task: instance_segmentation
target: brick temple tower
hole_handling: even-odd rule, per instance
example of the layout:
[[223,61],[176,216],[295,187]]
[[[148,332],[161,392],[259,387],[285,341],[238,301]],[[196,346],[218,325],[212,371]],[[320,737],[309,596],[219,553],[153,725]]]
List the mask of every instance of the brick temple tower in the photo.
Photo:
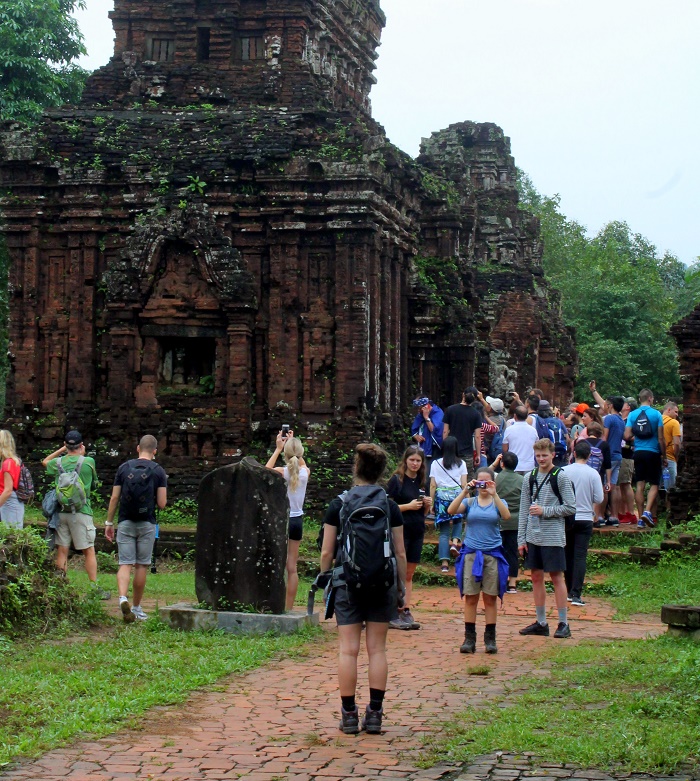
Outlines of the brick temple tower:
[[557,402],[569,395],[576,365],[572,337],[561,322],[556,299],[543,280],[538,224],[519,213],[509,141],[497,126],[461,123],[431,136],[416,162],[392,146],[370,112],[369,96],[384,17],[377,0],[114,0],[115,56],[90,77],[81,105],[48,111],[38,129],[0,126],[0,210],[12,262],[10,415],[26,447],[44,448],[70,425],[79,425],[115,461],[130,451],[139,432],[157,432],[169,471],[196,485],[193,465],[201,472],[229,459],[231,452],[285,420],[304,430],[332,422],[341,451],[359,437],[395,430],[418,389],[447,404],[474,380],[498,393],[536,382]]

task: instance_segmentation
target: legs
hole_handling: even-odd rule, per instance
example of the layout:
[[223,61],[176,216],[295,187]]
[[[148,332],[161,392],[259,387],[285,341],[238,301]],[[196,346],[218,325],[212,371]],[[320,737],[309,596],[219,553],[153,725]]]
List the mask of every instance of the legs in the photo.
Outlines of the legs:
[[546,592],[544,578],[544,570],[531,570],[531,577],[533,589],[533,595],[536,609],[540,608],[544,610],[546,602]]
[[57,545],[56,548],[56,560],[55,565],[57,570],[61,570],[65,573],[67,570],[67,562],[69,547],[65,546]]
[[286,604],[286,610],[292,610],[298,589],[299,577],[298,579],[297,565],[300,545],[300,541],[289,539],[286,564],[287,583]]
[[517,584],[517,579],[519,571],[518,549],[517,542],[517,530],[502,530],[501,534],[505,557],[509,565],[509,569],[508,588],[515,588]]
[[362,628],[362,624],[353,624],[338,627],[339,641],[339,662],[338,671],[339,685],[341,697],[350,697],[355,695],[357,680],[357,660],[359,653]]
[[148,569],[147,565],[136,564],[134,568],[133,589],[133,606],[136,607],[140,606],[145,588]]
[[94,547],[90,547],[83,550],[82,552],[84,556],[85,569],[89,579],[92,583],[96,583],[97,579],[97,562]]
[[[476,649],[476,617],[479,598],[479,594],[466,594],[464,598],[464,612],[465,634],[464,642],[460,648],[460,653],[474,653]],[[497,653],[496,641],[497,597],[481,592],[484,606],[486,627],[484,637],[486,653]]]
[[[550,575],[554,588],[556,605],[559,610],[566,610],[567,604],[567,595],[565,579],[563,572],[552,572]],[[544,592],[544,578],[542,584]]]
[[405,607],[410,609],[412,598],[412,581],[418,564],[409,562],[407,565],[406,575],[405,592]]
[[572,598],[581,598],[586,572],[587,554],[592,532],[592,523],[582,522],[574,522],[571,556],[571,564],[569,558],[569,543],[567,539],[567,566],[566,579],[569,593]]
[[131,564],[121,564],[118,570],[117,575],[118,597],[127,597],[129,588],[129,584],[133,567]]
[[479,599],[479,593],[474,595],[465,595],[464,600],[464,622],[474,624],[476,621],[477,608]]

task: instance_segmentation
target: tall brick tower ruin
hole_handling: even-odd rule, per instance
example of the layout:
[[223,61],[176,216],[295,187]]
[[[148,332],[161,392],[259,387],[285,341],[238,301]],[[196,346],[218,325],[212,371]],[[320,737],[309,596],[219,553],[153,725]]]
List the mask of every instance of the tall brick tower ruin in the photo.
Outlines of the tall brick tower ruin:
[[554,402],[569,398],[576,362],[572,337],[561,321],[557,299],[543,280],[538,223],[519,211],[509,141],[496,125],[457,124],[425,141],[417,162],[393,147],[370,113],[369,96],[384,17],[377,0],[114,0],[115,54],[109,63],[91,76],[80,106],[48,111],[39,128],[0,127],[0,208],[11,259],[11,373],[7,412],[26,448],[44,449],[70,426],[80,426],[115,463],[133,448],[133,438],[146,431],[157,433],[168,471],[197,477],[258,435],[262,440],[283,420],[308,431],[331,423],[344,447],[361,436],[386,434],[399,425],[413,395],[421,389],[443,403],[453,402],[472,381],[499,393],[537,383]]

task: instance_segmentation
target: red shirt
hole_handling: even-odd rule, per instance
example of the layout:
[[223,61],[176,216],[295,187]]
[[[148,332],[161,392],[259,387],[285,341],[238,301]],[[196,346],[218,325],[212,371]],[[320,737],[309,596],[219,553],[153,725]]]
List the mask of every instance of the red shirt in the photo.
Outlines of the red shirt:
[[[19,483],[20,471],[20,465],[15,462],[14,459],[8,458],[2,464],[0,471],[0,473],[8,472],[12,479],[13,483],[13,487],[16,491]],[[4,482],[0,487],[0,491],[2,491],[4,486]]]

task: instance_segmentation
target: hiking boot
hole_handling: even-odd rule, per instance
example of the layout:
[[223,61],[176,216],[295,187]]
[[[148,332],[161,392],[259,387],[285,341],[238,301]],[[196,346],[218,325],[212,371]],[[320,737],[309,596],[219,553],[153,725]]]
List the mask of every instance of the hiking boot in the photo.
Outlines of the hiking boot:
[[411,624],[406,622],[403,617],[403,613],[401,610],[399,613],[399,617],[389,622],[389,629],[405,630],[409,630],[412,628]]
[[485,652],[488,654],[496,654],[498,650],[496,642],[496,626],[487,626],[485,629],[484,636]]
[[460,653],[467,654],[471,654],[475,653],[476,647],[476,629],[469,629],[465,628],[465,636],[464,641],[460,648]]
[[122,614],[124,623],[128,624],[134,622],[136,618],[132,611],[131,606],[127,599],[120,602],[120,607]]
[[142,620],[142,621],[147,619],[147,615],[140,606],[134,606],[130,609],[132,613],[137,620]]
[[571,631],[568,623],[560,622],[553,636],[555,638],[559,638],[559,639],[571,637]]
[[544,636],[548,637],[550,633],[549,627],[548,623],[542,624],[536,621],[523,629],[519,630],[519,635],[531,635]]
[[367,705],[365,715],[362,721],[362,729],[366,731],[369,734],[381,734],[382,721],[383,715],[383,708],[378,711],[372,710],[369,705]]
[[360,730],[359,723],[359,712],[357,708],[351,711],[347,711],[341,706],[341,720],[338,728],[345,734],[358,734]]
[[401,619],[407,624],[409,629],[416,630],[420,629],[421,626],[420,623],[416,622],[411,613],[407,607],[399,617]]

